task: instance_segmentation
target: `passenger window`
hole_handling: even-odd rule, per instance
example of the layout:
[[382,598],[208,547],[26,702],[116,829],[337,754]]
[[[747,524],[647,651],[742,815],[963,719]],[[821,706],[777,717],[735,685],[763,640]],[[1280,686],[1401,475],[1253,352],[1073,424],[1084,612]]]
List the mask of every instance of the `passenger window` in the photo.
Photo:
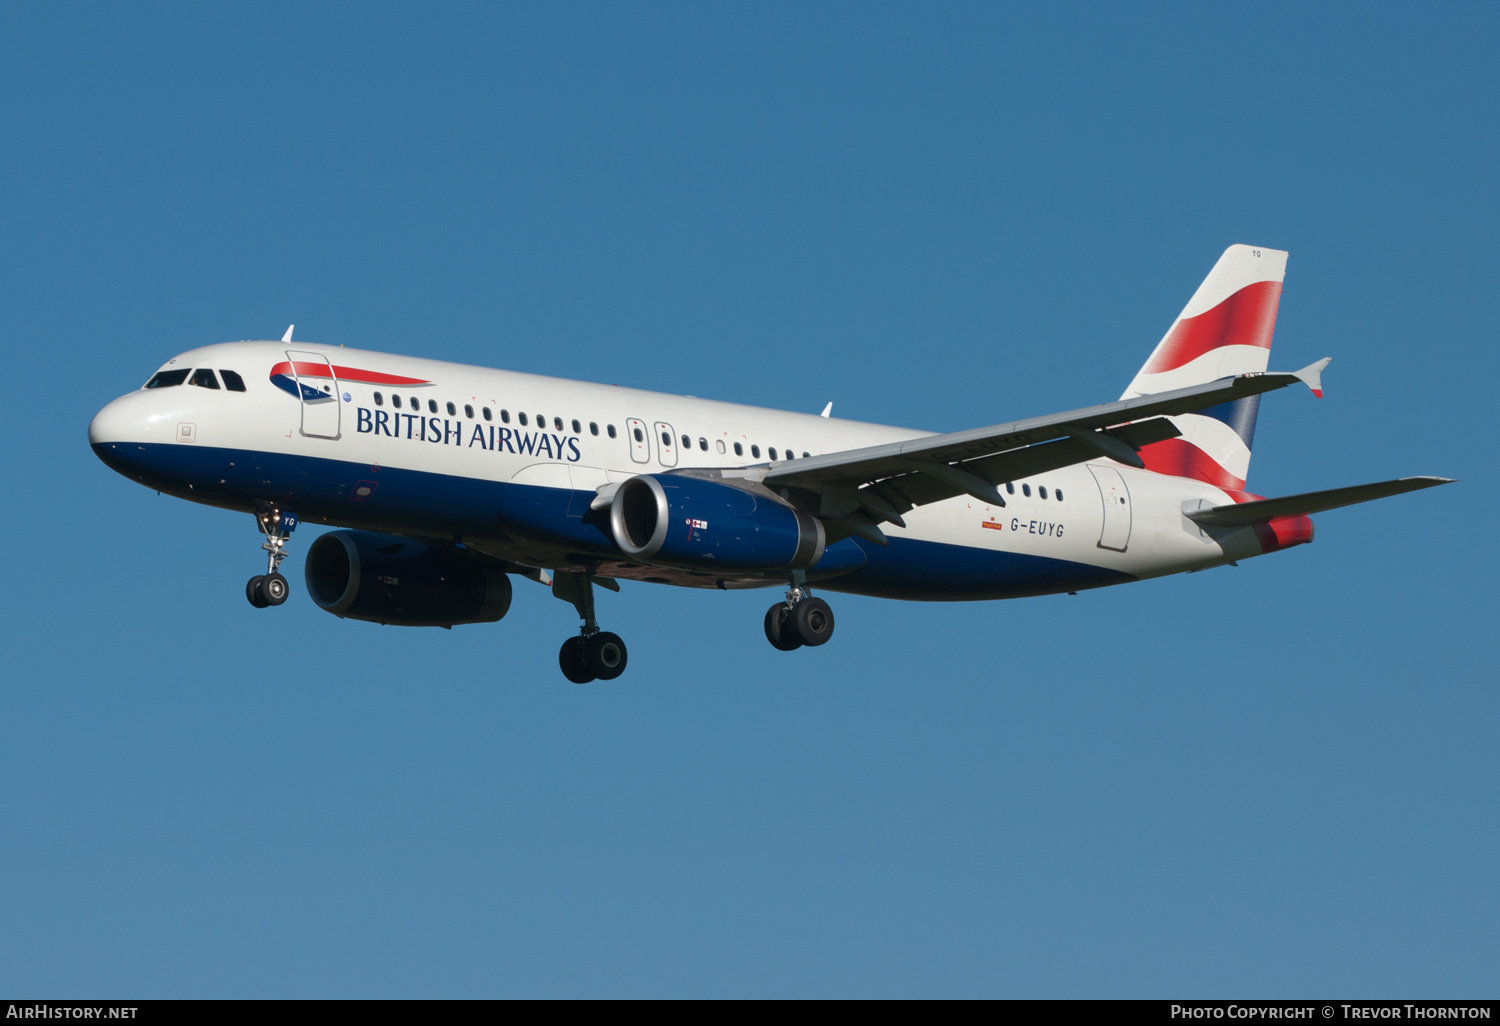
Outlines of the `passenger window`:
[[1023,483],[1022,488],[1023,496],[1027,497],[1031,497],[1031,488],[1029,484]]
[[186,380],[189,370],[184,368],[178,370],[162,371],[153,376],[144,387],[150,389],[179,386]]
[[381,392],[373,392],[373,399],[376,406],[383,406],[383,397]]
[[720,454],[724,454],[726,450],[725,443],[721,438],[715,441],[717,452]]
[[402,407],[402,400],[399,394],[393,394],[392,399],[392,404],[394,408],[399,409]]
[[691,439],[686,434],[681,437],[682,449],[691,449]]
[[1015,495],[1015,485],[1011,482],[1007,482],[1005,486],[1007,494]]
[[535,420],[536,426],[540,429],[545,429],[547,424],[547,418],[543,415],[536,415]]
[[242,378],[236,371],[220,369],[219,374],[223,379],[225,387],[230,391],[245,392],[246,388]]
[[196,386],[215,390],[219,390],[220,386],[212,370],[207,368],[199,368],[193,372],[189,383]]
[[506,424],[510,423],[510,417],[508,410],[502,409],[500,412],[500,418],[502,423]]
[[708,451],[708,443],[706,438],[702,437],[698,440],[700,450],[706,452]]
[[662,444],[664,448],[670,448],[672,444],[670,434],[664,431],[661,435]]
[[464,409],[466,418],[471,419],[474,417],[473,407],[469,404],[465,404]]
[[408,401],[412,410],[420,412],[421,407],[420,400],[415,397],[410,397]]
[[565,429],[561,417],[554,417],[554,430],[561,432]]
[[1045,486],[1039,486],[1038,493],[1040,498],[1044,500],[1048,498],[1047,490]]
[[598,426],[596,422],[590,422],[589,427],[591,435],[598,436],[599,432]]
[[751,447],[752,457],[758,459],[760,456],[760,450],[758,445],[752,445]]
[[769,459],[773,461],[777,460],[777,451],[775,447],[768,447],[768,455]]
[[810,454],[806,451],[802,451],[802,458],[807,459],[805,458],[810,458]]
[[607,431],[608,437],[613,439],[617,437],[617,432],[615,426],[612,424],[607,424]]
[[735,442],[733,445],[734,451],[736,456],[743,456],[743,448],[741,442]]
[[494,418],[490,407],[486,406],[480,408],[484,420],[490,421]]
[[523,412],[518,412],[518,421],[520,426],[528,426],[528,420],[527,415]]
[[456,416],[456,405],[450,401],[445,404],[449,416]]
[[1063,494],[1060,489],[1056,489],[1054,494],[1057,501],[1063,501]]
[[438,407],[435,400],[429,399],[428,404],[429,412],[435,415],[438,411]]
[[581,425],[579,420],[575,419],[571,421],[571,429],[574,434],[581,434]]
[[633,435],[636,442],[643,442],[643,431],[639,428],[635,428],[633,431]]

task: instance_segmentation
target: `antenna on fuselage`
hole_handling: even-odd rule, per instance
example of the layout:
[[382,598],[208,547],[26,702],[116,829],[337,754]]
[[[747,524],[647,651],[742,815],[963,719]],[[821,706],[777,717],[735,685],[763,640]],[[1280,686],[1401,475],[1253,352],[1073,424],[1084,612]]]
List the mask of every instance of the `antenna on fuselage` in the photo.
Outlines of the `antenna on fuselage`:
[[824,418],[830,418],[833,405],[832,401],[829,401],[821,413],[820,416]]
[[295,325],[291,323],[282,338],[282,342],[287,343],[292,342],[292,336]]

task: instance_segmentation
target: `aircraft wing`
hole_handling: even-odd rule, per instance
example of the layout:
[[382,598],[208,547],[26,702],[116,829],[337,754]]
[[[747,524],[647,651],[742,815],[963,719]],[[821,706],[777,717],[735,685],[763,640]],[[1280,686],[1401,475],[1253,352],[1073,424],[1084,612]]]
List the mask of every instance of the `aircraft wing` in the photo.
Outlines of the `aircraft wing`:
[[1002,508],[1006,501],[994,485],[1102,457],[1139,467],[1144,466],[1136,452],[1145,445],[1181,434],[1166,416],[1196,411],[1303,382],[1321,397],[1321,371],[1330,361],[1326,358],[1299,371],[1242,374],[1184,388],[996,426],[937,435],[780,463],[767,472],[762,483],[774,490],[798,490],[800,503],[820,517],[841,521],[853,534],[885,545],[879,522],[904,525],[900,515],[912,508],[965,493]]
[[1266,522],[1275,517],[1305,515],[1452,482],[1453,479],[1431,476],[1420,476],[1290,496],[1213,507],[1184,513],[1187,517],[1201,524],[1213,526],[1247,526]]

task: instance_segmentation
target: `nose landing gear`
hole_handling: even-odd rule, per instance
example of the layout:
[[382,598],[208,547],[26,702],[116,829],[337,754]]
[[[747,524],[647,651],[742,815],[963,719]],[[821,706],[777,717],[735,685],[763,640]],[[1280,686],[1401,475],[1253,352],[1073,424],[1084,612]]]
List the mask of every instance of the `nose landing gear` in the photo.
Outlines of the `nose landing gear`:
[[583,622],[579,636],[566,639],[559,653],[559,663],[564,676],[571,682],[581,684],[597,680],[612,680],[620,676],[626,668],[628,653],[623,640],[614,633],[600,630],[595,619],[593,588],[595,582],[617,592],[619,587],[614,581],[582,573],[560,572],[553,576],[553,596],[573,604]]
[[764,623],[766,635],[772,646],[782,651],[791,651],[804,646],[820,646],[831,638],[834,627],[834,616],[827,601],[812,597],[805,584],[805,574],[798,572],[793,574],[785,601],[774,605],[767,611]]
[[296,513],[272,508],[255,514],[258,527],[267,539],[261,546],[268,554],[268,573],[250,578],[246,586],[246,596],[251,605],[260,608],[279,605],[285,602],[289,594],[289,584],[286,578],[279,573],[279,565],[287,556],[286,545],[298,522]]

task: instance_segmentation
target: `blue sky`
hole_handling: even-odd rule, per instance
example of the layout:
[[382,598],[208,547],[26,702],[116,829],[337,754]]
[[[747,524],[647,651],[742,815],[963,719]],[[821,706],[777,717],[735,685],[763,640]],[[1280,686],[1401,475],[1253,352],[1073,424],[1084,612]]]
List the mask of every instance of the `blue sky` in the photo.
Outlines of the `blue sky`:
[[[9,586],[0,597],[0,992],[44,996],[1482,996],[1500,983],[1493,531],[1497,118],[1494,5],[825,5],[7,5],[0,9],[0,305],[13,378],[3,465]],[[555,665],[574,613],[525,580],[503,623],[425,632],[334,620],[302,595],[299,533],[286,607],[252,611],[242,592],[261,555],[250,518],[159,497],[104,468],[85,445],[88,418],[176,352],[207,342],[277,336],[295,320],[297,337],[801,410],[949,431],[1115,399],[1225,245],[1239,241],[1292,251],[1271,366],[1288,370],[1331,355],[1326,400],[1282,391],[1263,403],[1249,486],[1268,496],[1431,472],[1463,483],[1319,516],[1316,544],[1221,570],[1084,594],[1004,603],[925,605],[836,596],[837,639],[788,658],[763,640],[764,593],[704,595],[636,584],[600,599],[601,619],[630,642],[630,672],[615,685],[568,686]]]

